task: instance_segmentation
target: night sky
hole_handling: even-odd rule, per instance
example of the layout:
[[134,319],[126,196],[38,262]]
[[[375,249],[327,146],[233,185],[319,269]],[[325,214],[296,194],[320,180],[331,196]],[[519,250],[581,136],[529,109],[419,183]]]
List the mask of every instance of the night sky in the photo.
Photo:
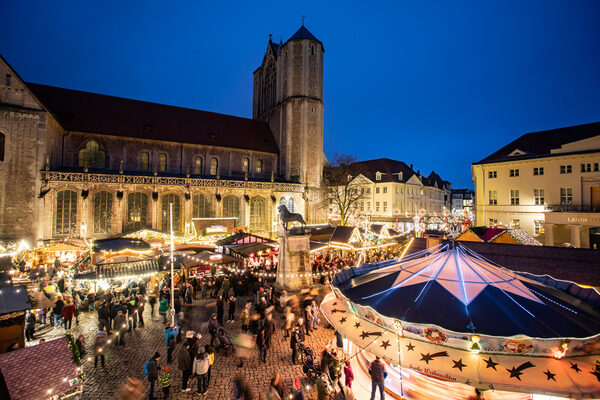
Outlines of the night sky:
[[0,52],[26,81],[249,117],[252,111],[252,72],[261,64],[270,32],[276,41],[288,39],[300,26],[303,14],[307,28],[325,44],[325,106],[324,149],[330,159],[335,152],[349,154],[361,159],[387,157],[402,160],[427,174],[433,169],[457,188],[472,187],[470,165],[524,133],[600,120],[600,1],[529,1],[412,1],[369,2],[283,1],[114,1],[16,1],[0,0]]

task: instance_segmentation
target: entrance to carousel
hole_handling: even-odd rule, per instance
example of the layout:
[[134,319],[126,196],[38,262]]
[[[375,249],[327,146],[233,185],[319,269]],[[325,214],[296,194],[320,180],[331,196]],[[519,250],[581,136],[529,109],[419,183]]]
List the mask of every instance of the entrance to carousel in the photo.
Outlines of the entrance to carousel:
[[589,238],[590,248],[593,249],[600,249],[600,227],[594,227],[589,229]]
[[600,186],[595,186],[591,187],[591,207],[593,212],[600,212]]

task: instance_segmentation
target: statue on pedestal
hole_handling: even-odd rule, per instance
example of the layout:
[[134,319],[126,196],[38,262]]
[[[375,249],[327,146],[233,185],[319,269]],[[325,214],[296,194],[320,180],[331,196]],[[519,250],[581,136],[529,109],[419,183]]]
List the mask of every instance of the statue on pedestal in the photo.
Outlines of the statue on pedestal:
[[[276,281],[279,286],[288,290],[296,290],[310,286],[312,283],[312,278],[310,262],[310,236],[305,229],[306,224],[302,216],[297,213],[290,213],[286,206],[282,204],[277,206],[282,224],[278,232],[279,240],[279,262]],[[288,222],[299,222],[303,227],[288,230]]]
[[290,213],[286,206],[284,204],[280,204],[277,209],[279,213],[282,224],[287,231],[288,227],[288,223],[295,221],[301,223],[303,228],[307,225],[303,218],[301,214],[297,213]]

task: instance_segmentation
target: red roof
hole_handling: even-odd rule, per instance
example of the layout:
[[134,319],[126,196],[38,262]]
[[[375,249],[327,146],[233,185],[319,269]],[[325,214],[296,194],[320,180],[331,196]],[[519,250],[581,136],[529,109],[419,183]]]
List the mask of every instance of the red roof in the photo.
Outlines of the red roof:
[[487,228],[485,232],[481,235],[479,235],[482,240],[486,242],[487,242],[502,232],[506,230],[502,228]]
[[52,395],[68,392],[72,388],[68,381],[78,376],[77,366],[72,360],[72,353],[65,337],[0,355],[0,372],[5,380],[11,400],[32,400],[49,398],[48,390],[52,388]]
[[31,83],[26,83],[33,94],[56,119],[65,130],[154,140],[235,148],[275,153],[279,152],[274,138],[267,122],[204,111],[98,94]]

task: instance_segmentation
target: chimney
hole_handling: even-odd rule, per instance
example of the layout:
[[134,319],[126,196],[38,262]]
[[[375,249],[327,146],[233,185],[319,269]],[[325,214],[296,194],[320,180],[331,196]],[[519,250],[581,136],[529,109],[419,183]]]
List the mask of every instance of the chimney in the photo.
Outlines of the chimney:
[[411,170],[413,169],[413,165],[411,162],[410,166]]

